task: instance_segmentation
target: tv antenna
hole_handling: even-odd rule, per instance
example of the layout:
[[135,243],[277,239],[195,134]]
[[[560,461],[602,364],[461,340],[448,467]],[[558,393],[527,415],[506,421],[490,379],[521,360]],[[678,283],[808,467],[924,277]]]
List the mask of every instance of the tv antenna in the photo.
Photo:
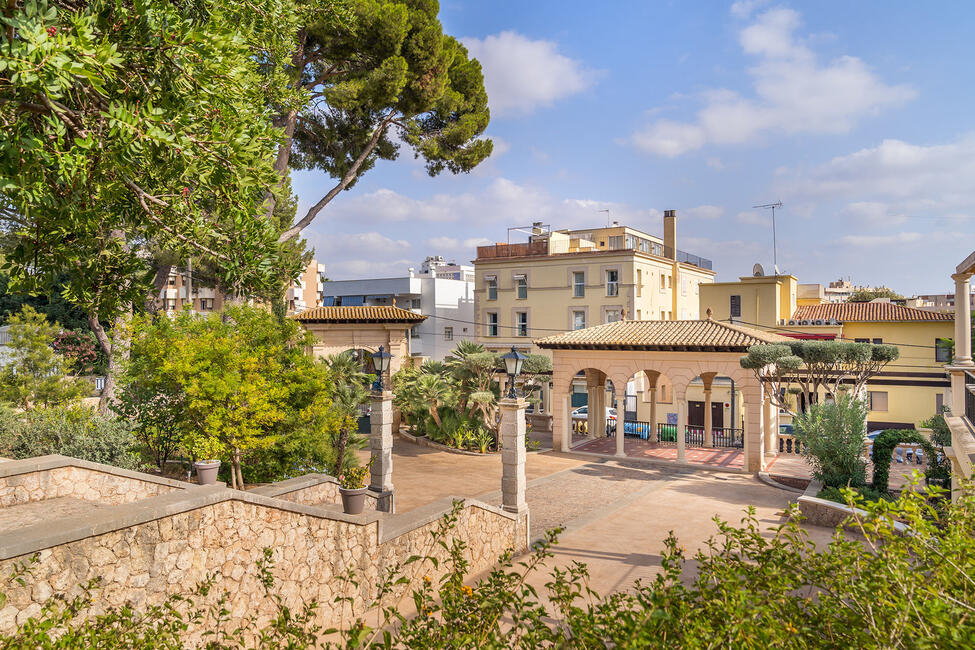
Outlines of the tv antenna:
[[784,207],[781,201],[778,201],[771,203],[751,206],[752,208],[761,209],[771,209],[773,244],[773,267],[776,275],[779,275],[779,269],[777,265],[776,235],[775,222],[775,209]]
[[607,225],[606,223],[607,229],[610,225],[610,210],[608,209],[597,210],[601,213],[606,213],[607,217]]

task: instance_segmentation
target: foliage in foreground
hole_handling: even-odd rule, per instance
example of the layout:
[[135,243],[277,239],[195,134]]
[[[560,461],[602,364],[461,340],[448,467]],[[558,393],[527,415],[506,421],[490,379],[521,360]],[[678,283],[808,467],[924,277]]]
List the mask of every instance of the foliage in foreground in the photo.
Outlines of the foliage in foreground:
[[[217,632],[228,596],[207,597],[217,582],[209,579],[189,597],[174,596],[165,604],[138,615],[127,607],[71,621],[92,606],[92,592],[72,601],[50,601],[41,615],[0,641],[0,647],[117,647],[172,648],[195,647],[179,636],[189,622],[211,631],[208,647],[248,647],[337,648],[496,648],[523,647],[600,648],[810,647],[823,648],[970,647],[975,640],[975,498],[967,495],[952,505],[928,500],[945,494],[937,488],[931,492],[905,490],[898,500],[866,502],[850,489],[843,496],[866,513],[848,521],[856,536],[837,531],[828,547],[816,549],[794,516],[784,525],[763,532],[751,507],[738,526],[716,519],[718,532],[691,559],[672,534],[666,539],[658,575],[623,592],[602,597],[590,588],[588,569],[578,561],[543,574],[559,531],[551,531],[529,556],[517,560],[507,553],[487,576],[471,582],[464,554],[465,542],[450,535],[458,508],[444,518],[429,545],[449,552],[446,562],[418,555],[390,568],[376,588],[376,600],[357,605],[341,593],[335,600],[348,610],[344,630],[326,638],[314,622],[315,602],[293,611],[273,595],[269,549],[258,567],[275,611],[270,624],[262,626],[249,617],[234,633]],[[912,534],[899,534],[894,519],[910,527]],[[356,587],[355,575],[341,580],[345,587]],[[428,576],[438,568],[446,570],[437,581]]]

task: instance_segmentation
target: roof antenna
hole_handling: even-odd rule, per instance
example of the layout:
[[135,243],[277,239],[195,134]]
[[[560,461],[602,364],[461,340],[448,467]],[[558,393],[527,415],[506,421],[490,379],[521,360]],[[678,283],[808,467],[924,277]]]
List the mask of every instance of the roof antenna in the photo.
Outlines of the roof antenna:
[[773,247],[773,267],[777,277],[780,273],[777,263],[776,237],[775,222],[775,209],[784,207],[780,200],[772,203],[751,206],[752,208],[771,209],[772,223]]
[[610,210],[608,209],[602,209],[597,211],[606,213],[607,217],[606,228],[610,227]]

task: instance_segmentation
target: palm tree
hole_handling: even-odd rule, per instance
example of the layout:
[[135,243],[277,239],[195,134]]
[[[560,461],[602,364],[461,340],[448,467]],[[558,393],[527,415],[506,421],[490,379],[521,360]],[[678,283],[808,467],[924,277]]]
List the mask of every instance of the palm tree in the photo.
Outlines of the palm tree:
[[423,374],[419,376],[417,383],[417,388],[419,396],[427,403],[429,412],[438,428],[442,427],[441,419],[438,412],[438,408],[449,399],[452,391],[449,385],[441,376],[434,374]]
[[371,375],[363,372],[353,351],[347,351],[327,358],[326,363],[329,368],[334,386],[333,402],[344,417],[345,423],[340,429],[336,452],[336,459],[334,473],[336,477],[341,475],[345,460],[345,455],[349,439],[352,432],[350,422],[356,421],[359,407],[367,401],[369,393],[366,387],[371,379]]

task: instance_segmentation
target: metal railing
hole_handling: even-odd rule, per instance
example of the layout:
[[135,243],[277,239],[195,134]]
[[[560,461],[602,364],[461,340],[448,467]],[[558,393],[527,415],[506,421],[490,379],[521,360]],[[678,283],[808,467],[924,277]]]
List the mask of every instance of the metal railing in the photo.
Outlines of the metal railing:
[[657,439],[659,444],[665,446],[676,445],[677,426],[672,424],[658,423],[657,426]]
[[484,259],[544,255],[548,255],[548,242],[544,240],[531,241],[533,242],[511,244],[499,243],[494,245],[482,246],[477,247],[477,259]]

